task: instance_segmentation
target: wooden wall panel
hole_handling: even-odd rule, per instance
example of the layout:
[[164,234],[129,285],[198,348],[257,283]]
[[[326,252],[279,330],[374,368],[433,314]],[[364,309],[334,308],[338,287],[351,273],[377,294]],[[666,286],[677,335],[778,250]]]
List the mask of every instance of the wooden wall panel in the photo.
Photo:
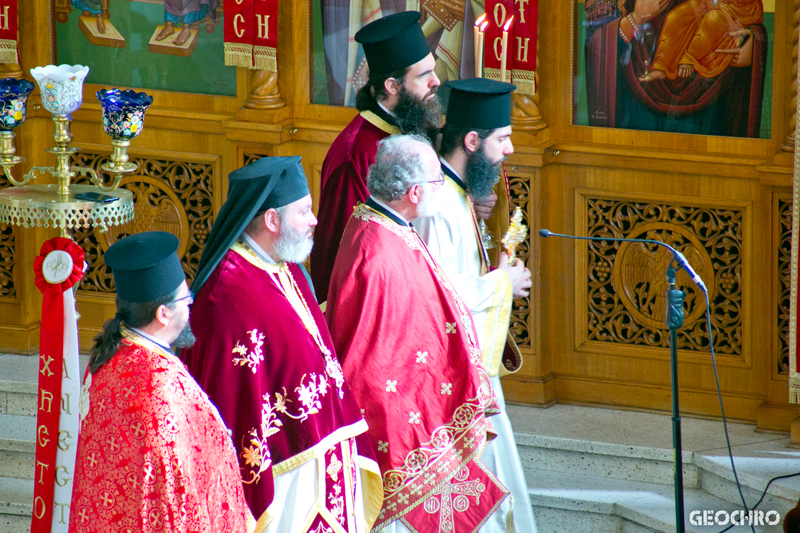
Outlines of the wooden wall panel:
[[[515,151],[507,163],[513,202],[523,208],[531,233],[520,254],[532,271],[532,295],[515,303],[511,329],[523,349],[524,363],[519,372],[503,379],[506,399],[542,406],[563,402],[652,410],[669,410],[669,366],[663,331],[658,331],[659,299],[641,288],[657,289],[659,272],[637,283],[646,313],[634,313],[618,294],[626,289],[637,299],[630,266],[615,266],[617,247],[591,253],[585,244],[538,237],[539,228],[570,234],[602,234],[596,216],[607,216],[606,227],[633,236],[644,224],[661,224],[698,250],[714,290],[719,336],[718,368],[727,415],[768,429],[787,430],[799,409],[789,403],[785,376],[786,267],[793,155],[780,149],[792,122],[793,42],[797,21],[792,2],[776,2],[771,139],[744,139],[572,126],[573,12],[572,2],[540,3],[539,72],[539,106],[546,129],[514,132]],[[211,223],[227,195],[227,174],[257,156],[301,155],[317,209],[321,166],[330,143],[355,114],[353,109],[309,104],[310,13],[307,0],[281,0],[278,85],[285,107],[265,112],[244,107],[256,78],[253,72],[238,68],[236,98],[157,92],[142,135],[132,142],[131,155],[144,165],[128,184],[148,199],[150,210],[137,208],[136,230],[160,224],[181,234],[184,264],[191,277]],[[30,262],[52,230],[0,230],[0,351],[27,352],[36,350],[41,299],[33,284]],[[682,332],[679,372],[682,411],[698,416],[716,417],[719,413],[709,352],[696,316]],[[100,256],[109,237],[87,232],[79,236],[93,256],[93,270],[78,294],[81,346],[86,351],[105,320],[113,315],[113,293]],[[50,0],[20,1],[22,70],[54,62]],[[111,150],[100,126],[100,106],[92,95],[99,87],[86,85],[84,106],[74,116],[73,135],[84,151],[79,157],[95,166]],[[54,162],[42,150],[51,145],[52,125],[35,92],[30,101],[28,122],[18,131],[17,150],[29,160],[16,171]],[[622,204],[634,205],[630,221],[608,214]],[[635,335],[630,342],[603,335],[617,326]],[[643,213],[656,207],[669,215],[651,220]],[[592,307],[593,289],[609,293]],[[633,323],[643,316],[652,322],[643,326]]]

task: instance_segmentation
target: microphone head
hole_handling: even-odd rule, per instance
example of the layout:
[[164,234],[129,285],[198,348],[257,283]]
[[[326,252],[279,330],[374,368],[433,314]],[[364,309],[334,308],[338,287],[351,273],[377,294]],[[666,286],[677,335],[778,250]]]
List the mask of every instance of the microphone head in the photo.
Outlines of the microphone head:
[[539,231],[539,235],[542,237],[549,237],[551,233],[549,230],[545,229],[540,229]]

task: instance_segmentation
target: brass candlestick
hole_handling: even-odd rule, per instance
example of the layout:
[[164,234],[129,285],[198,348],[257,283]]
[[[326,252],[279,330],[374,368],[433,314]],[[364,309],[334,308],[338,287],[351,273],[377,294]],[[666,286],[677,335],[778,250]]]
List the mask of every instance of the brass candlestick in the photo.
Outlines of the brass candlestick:
[[[80,65],[49,66],[33,68],[30,72],[39,85],[42,97],[42,105],[51,112],[54,126],[53,140],[56,146],[45,150],[56,157],[56,167],[35,166],[20,179],[14,178],[10,169],[25,159],[15,155],[14,129],[25,121],[27,97],[33,89],[33,84],[25,80],[0,79],[0,163],[4,174],[14,186],[0,192],[0,223],[31,227],[38,226],[59,228],[63,237],[75,228],[96,227],[103,233],[110,226],[123,224],[133,219],[133,194],[129,191],[118,188],[121,179],[139,168],[136,164],[129,161],[127,150],[130,140],[141,133],[145,111],[153,99],[145,94],[114,89],[98,91],[97,95],[103,108],[103,128],[112,138],[112,151],[109,162],[102,165],[101,169],[111,175],[112,179],[108,185],[92,168],[71,166],[70,157],[80,150],[72,146],[71,115],[82,103],[82,86],[89,69]],[[49,174],[57,179],[57,184],[29,185],[31,181],[44,174]],[[71,180],[78,175],[87,176],[93,185],[72,185]]]

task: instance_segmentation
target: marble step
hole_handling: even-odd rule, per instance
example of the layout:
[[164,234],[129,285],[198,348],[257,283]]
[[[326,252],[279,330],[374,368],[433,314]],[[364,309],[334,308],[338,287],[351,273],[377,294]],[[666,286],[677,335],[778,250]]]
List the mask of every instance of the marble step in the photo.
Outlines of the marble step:
[[[546,470],[527,470],[530,497],[536,518],[538,533],[634,533],[655,532],[672,533],[676,531],[675,523],[674,493],[672,487],[658,483],[652,483],[595,477],[577,473],[569,473]],[[731,513],[741,508],[700,489],[685,489],[684,494],[685,524],[687,533],[716,533],[728,526],[721,525],[695,525],[691,523],[691,512],[710,510],[715,514],[721,511]],[[759,533],[779,533],[783,531],[782,524],[783,513],[779,511],[780,521],[775,525],[755,525],[755,531]],[[749,526],[735,526],[729,531],[738,532],[752,531]],[[758,508],[764,512],[776,510],[763,502]],[[771,521],[777,520],[777,516],[773,513],[769,517]],[[698,516],[697,523],[702,524],[702,515]]]
[[27,416],[36,416],[37,379],[38,361],[38,356],[26,356],[7,354],[0,354],[0,414]]
[[34,479],[35,428],[35,418],[29,416],[7,415],[0,415],[0,477]]
[[[6,354],[0,354],[0,414],[24,416],[36,416],[36,403],[38,384],[38,366],[39,362],[37,356]],[[89,355],[80,355],[80,367],[81,377],[83,376],[89,359]]]
[[0,477],[0,533],[26,533],[30,532],[34,484],[33,480],[4,477]]
[[[669,415],[620,411],[598,408],[558,405],[548,409],[536,409],[524,406],[509,405],[507,410],[513,426],[520,456],[531,488],[536,486],[531,477],[532,471],[549,471],[557,473],[578,473],[596,478],[659,484],[672,488],[673,482],[671,419]],[[734,505],[741,503],[728,456],[721,422],[684,418],[682,422],[684,487],[688,489],[701,489]],[[749,506],[756,502],[770,479],[775,476],[800,472],[800,450],[789,447],[789,437],[782,434],[757,433],[751,425],[728,423],[728,429],[740,483]],[[775,481],[770,487],[764,502],[783,512],[794,507],[800,497],[800,477]]]

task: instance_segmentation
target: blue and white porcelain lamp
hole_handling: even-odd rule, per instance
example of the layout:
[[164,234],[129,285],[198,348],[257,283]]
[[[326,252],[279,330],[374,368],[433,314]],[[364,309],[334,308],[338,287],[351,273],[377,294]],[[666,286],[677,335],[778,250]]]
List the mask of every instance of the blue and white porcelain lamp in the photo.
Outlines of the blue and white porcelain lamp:
[[[110,162],[102,165],[101,169],[114,175],[115,181],[110,188],[115,188],[122,176],[136,170],[137,165],[129,162],[127,151],[131,140],[140,134],[144,126],[144,118],[146,110],[153,103],[153,98],[145,93],[131,90],[104,89],[95,93],[102,107],[102,121],[104,131],[111,137],[112,151]],[[99,187],[104,188],[100,183],[96,183]]]
[[25,159],[15,155],[14,139],[15,135],[13,130],[25,121],[27,113],[27,100],[34,87],[33,83],[23,79],[8,78],[0,80],[0,164],[5,168],[9,168]]

